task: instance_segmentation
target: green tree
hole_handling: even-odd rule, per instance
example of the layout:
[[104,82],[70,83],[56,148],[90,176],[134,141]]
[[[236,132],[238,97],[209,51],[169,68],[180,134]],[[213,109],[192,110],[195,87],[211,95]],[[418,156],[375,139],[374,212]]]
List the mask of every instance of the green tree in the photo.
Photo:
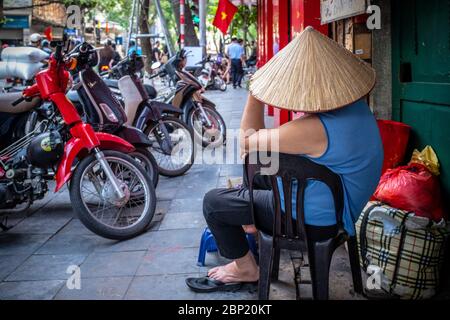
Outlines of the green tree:
[[230,26],[231,32],[229,32],[233,35],[243,39],[245,43],[252,40],[256,39],[257,32],[256,28],[257,14],[257,9],[254,5],[250,8],[246,5],[240,5],[238,10],[234,17],[231,27]]

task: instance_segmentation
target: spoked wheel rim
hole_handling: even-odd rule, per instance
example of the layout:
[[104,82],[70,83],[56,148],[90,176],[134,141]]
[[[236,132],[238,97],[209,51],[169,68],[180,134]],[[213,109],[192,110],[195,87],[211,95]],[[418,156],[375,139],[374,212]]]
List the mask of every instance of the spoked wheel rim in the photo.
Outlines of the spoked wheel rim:
[[208,108],[203,108],[212,126],[208,126],[202,119],[201,112],[198,108],[191,113],[191,117],[190,121],[193,126],[196,141],[202,141],[203,144],[210,146],[217,147],[223,143],[223,135],[224,127],[223,123],[219,119],[215,117],[213,112]]
[[149,186],[147,181],[143,174],[127,161],[117,157],[107,155],[106,159],[118,181],[125,197],[120,198],[115,194],[114,189],[98,161],[94,161],[87,166],[82,173],[80,183],[80,194],[83,204],[91,216],[100,223],[114,229],[125,229],[130,228],[138,224],[144,217],[149,208],[150,204]]
[[172,152],[169,154],[165,153],[161,148],[155,136],[155,132],[160,124],[155,125],[150,131],[148,135],[153,144],[151,150],[152,153],[159,168],[168,171],[176,171],[181,169],[192,162],[192,157],[194,145],[189,130],[179,124],[175,121],[169,120],[164,120],[164,123],[169,133],[172,144]]

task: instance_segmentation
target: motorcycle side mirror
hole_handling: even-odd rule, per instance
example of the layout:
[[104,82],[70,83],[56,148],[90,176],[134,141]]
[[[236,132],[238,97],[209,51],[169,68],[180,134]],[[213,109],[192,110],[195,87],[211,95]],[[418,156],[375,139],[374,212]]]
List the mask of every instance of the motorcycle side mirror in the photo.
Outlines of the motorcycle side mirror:
[[155,70],[161,67],[162,63],[161,65],[161,62],[156,62],[151,65],[151,70]]

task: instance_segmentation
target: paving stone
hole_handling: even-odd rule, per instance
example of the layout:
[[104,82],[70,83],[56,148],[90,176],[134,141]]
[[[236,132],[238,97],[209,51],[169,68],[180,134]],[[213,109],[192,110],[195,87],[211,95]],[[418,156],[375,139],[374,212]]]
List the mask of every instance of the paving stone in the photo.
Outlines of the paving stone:
[[170,206],[168,210],[168,214],[173,214],[182,212],[186,212],[186,210],[188,210],[192,212],[202,212],[203,208],[203,198],[192,198],[190,199],[176,199],[172,200]]
[[100,244],[96,246],[95,251],[98,252],[111,252],[132,251],[144,251],[148,250],[149,246],[153,242],[152,237],[152,233],[156,232],[158,231],[148,231],[138,236],[127,240],[117,241],[115,240],[105,241]]
[[65,286],[63,286],[56,296],[55,300],[117,300],[122,299],[125,295],[133,278],[131,277],[103,277],[101,278],[82,278],[80,283],[82,288],[78,289],[69,289]]
[[144,251],[130,251],[128,252],[95,252],[90,255],[81,266],[81,273],[83,278],[106,277],[129,276],[134,276],[138,267],[141,263],[146,252]]
[[200,268],[196,266],[198,251],[198,249],[196,248],[168,247],[170,248],[150,248],[145,255],[140,266],[139,267],[136,275],[140,276],[145,275],[179,274],[186,273],[198,273]]
[[204,178],[203,177],[204,181],[197,179],[194,181],[189,181],[184,185],[183,185],[182,189],[177,192],[175,197],[181,199],[190,199],[194,193],[198,197],[203,197],[205,193],[214,188],[217,184],[218,179],[217,175],[212,177]]
[[170,205],[171,206],[172,201],[168,200],[157,201],[155,213],[165,214],[168,213]]
[[71,217],[64,216],[64,217],[49,215],[43,216],[35,216],[29,217],[21,222],[9,231],[14,233],[35,234],[53,234],[57,232],[65,226],[71,219]]
[[191,228],[202,228],[206,226],[206,223],[204,218],[202,212],[181,212],[174,214],[167,214],[164,218],[159,229],[160,230],[182,229]]
[[28,255],[3,255],[5,256],[0,255],[0,281],[1,281],[5,278],[18,267],[30,256]]
[[77,255],[72,254],[68,255],[34,255],[28,258],[23,264],[7,277],[5,281],[47,280],[66,280],[70,276],[66,272],[68,267],[72,265],[81,265],[85,259],[87,255]]
[[79,219],[75,218],[74,218],[59,231],[58,234],[62,234],[81,235],[87,235],[94,236],[95,234],[87,228],[83,224]]
[[183,229],[173,230],[157,231],[148,233],[148,237],[150,241],[149,248],[156,248],[154,249],[163,248],[181,248],[199,247],[201,236],[204,230],[202,227],[198,229]]
[[196,273],[192,274],[165,275],[151,276],[138,276],[134,278],[124,299],[133,300],[192,300],[196,298],[195,293],[188,288],[185,283],[185,279],[188,277],[197,277],[200,275]]
[[51,239],[35,253],[40,254],[88,254],[92,252],[99,245],[103,242],[108,242],[112,240],[105,239],[99,236],[92,234],[93,235],[75,234],[57,234]]
[[168,186],[170,187],[164,186],[159,187],[158,185],[158,188],[156,190],[157,201],[166,201],[174,199],[176,196],[178,191],[176,187],[174,187]]
[[0,235],[0,255],[31,254],[40,248],[52,235],[50,234],[23,234],[8,232],[2,232]]
[[53,298],[59,290],[65,283],[65,281],[59,280],[49,280],[45,281],[31,281],[9,282],[4,282],[0,283],[0,300],[49,300]]

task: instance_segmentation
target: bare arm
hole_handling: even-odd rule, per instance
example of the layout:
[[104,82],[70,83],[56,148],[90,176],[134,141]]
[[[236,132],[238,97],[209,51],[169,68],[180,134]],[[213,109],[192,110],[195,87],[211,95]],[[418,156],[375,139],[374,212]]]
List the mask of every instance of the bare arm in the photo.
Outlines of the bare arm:
[[264,122],[264,104],[250,95],[246,105],[241,123],[241,128],[243,131],[241,134],[241,154],[258,151],[270,151],[294,154],[304,154],[315,157],[322,155],[325,151],[327,147],[328,141],[326,132],[319,118],[315,115],[308,115],[284,124],[278,128],[270,129],[265,129]]

